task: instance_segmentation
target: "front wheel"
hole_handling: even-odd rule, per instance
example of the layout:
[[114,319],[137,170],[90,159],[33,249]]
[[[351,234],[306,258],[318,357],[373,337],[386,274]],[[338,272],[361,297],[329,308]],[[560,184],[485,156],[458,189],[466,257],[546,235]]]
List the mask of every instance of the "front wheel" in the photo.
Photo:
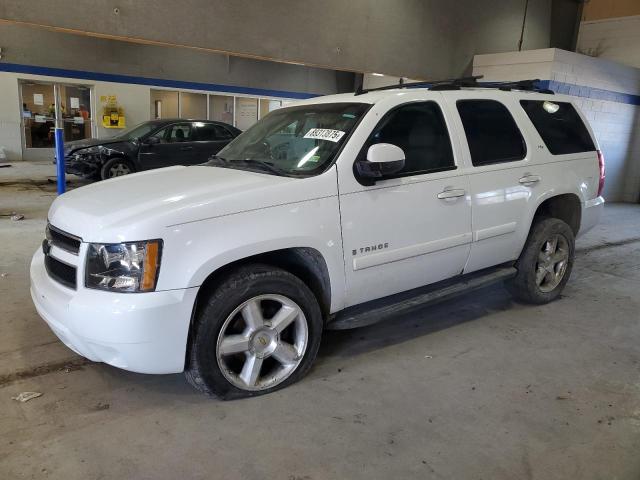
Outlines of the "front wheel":
[[570,277],[575,255],[575,243],[573,231],[564,221],[556,218],[546,218],[535,222],[532,228],[524,248],[516,264],[518,274],[506,283],[507,289],[518,299],[527,303],[542,304],[552,301],[560,295]]
[[226,279],[212,292],[196,315],[185,374],[189,382],[200,391],[226,399],[245,397],[269,393],[293,383],[306,373],[315,359],[319,347],[323,324],[321,312],[315,296],[301,280],[284,270],[264,265],[255,265],[241,268]]
[[131,162],[123,158],[112,158],[106,162],[103,166],[101,170],[101,178],[104,180],[133,173],[136,171]]

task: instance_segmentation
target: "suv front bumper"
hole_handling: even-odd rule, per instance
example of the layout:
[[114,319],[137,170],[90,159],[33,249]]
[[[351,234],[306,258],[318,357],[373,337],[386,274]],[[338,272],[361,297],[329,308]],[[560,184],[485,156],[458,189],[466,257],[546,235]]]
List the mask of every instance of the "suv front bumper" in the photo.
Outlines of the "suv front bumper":
[[182,372],[184,368],[188,331],[193,308],[198,289],[194,288],[144,293],[113,293],[83,288],[83,282],[78,282],[77,290],[68,288],[50,278],[45,268],[43,251],[39,249],[33,256],[30,270],[32,298],[38,313],[65,345],[80,355],[97,362],[103,362],[116,367],[135,372],[160,374]]

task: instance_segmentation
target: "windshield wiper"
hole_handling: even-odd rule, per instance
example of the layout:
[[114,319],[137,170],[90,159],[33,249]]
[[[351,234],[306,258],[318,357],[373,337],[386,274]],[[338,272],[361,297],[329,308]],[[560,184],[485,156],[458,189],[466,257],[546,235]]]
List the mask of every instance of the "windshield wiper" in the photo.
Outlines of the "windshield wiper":
[[228,160],[220,156],[216,155],[212,155],[205,164],[214,164],[226,166],[228,164]]
[[204,165],[217,166],[225,168],[238,168],[244,165],[260,169],[279,176],[288,176],[288,172],[273,165],[272,163],[261,160],[251,159],[235,160],[229,160],[217,155],[212,155]]
[[272,163],[261,160],[251,159],[245,159],[243,160],[235,160],[232,162],[240,162],[251,166],[255,166],[279,176],[287,176],[288,174],[286,171],[279,168],[272,164]]

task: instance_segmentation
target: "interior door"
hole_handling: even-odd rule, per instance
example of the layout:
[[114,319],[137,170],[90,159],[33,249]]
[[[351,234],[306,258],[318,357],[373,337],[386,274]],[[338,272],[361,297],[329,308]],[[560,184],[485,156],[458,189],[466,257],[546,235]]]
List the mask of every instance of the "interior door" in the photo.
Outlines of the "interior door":
[[196,146],[192,136],[194,130],[191,122],[182,122],[169,125],[161,129],[148,138],[141,147],[139,153],[140,163],[143,169],[158,168],[175,165],[187,165],[196,163]]
[[[396,107],[383,116],[364,145],[357,160],[365,160],[368,147],[377,143],[390,143],[403,149],[406,158],[404,168],[397,174],[386,177],[369,186],[364,185],[349,192],[346,179],[340,187],[340,205],[344,247],[347,290],[347,307],[442,280],[461,273],[468,258],[471,239],[471,212],[468,179],[459,169],[444,115],[437,101],[409,102]],[[358,175],[355,168],[353,175]]]

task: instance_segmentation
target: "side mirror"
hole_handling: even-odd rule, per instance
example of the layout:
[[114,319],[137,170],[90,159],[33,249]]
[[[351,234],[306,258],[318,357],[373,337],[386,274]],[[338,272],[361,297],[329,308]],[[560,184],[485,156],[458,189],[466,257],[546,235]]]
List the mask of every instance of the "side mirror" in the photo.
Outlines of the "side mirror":
[[370,146],[367,152],[367,160],[362,160],[356,161],[355,166],[358,176],[368,184],[370,185],[374,184],[376,180],[382,179],[383,177],[397,173],[404,168],[405,160],[405,155],[402,149],[396,145],[385,143],[381,143]]
[[152,136],[145,139],[144,143],[148,145],[155,145],[160,143],[160,138]]

